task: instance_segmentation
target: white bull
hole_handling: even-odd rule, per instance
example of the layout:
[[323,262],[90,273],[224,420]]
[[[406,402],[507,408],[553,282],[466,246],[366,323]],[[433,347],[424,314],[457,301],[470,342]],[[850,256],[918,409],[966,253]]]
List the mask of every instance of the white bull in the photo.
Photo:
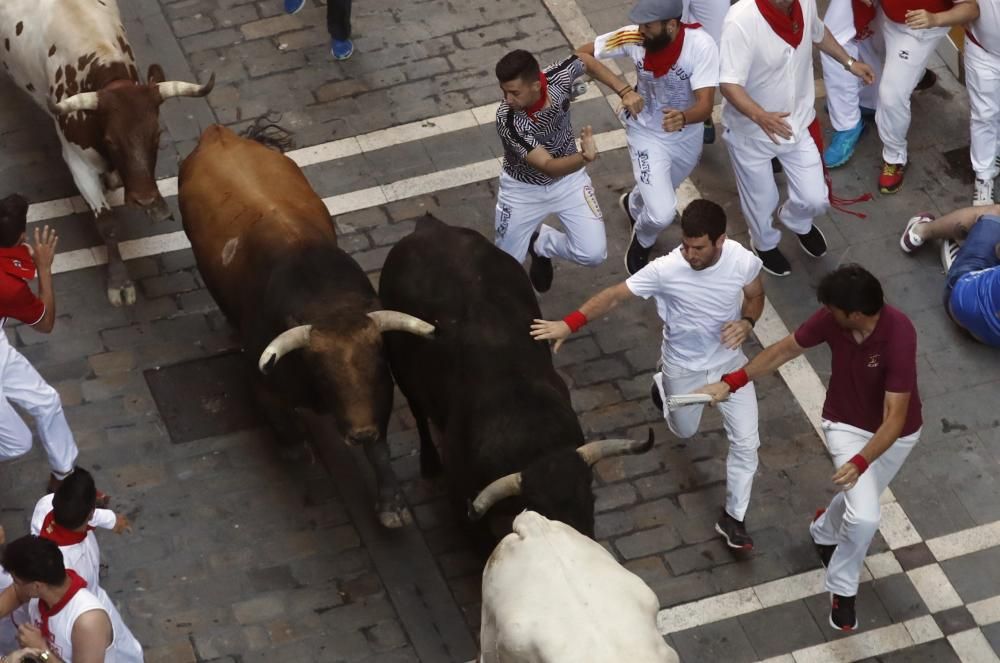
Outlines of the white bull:
[[550,520],[532,511],[525,511],[514,519],[512,532],[499,543],[487,562],[482,583],[481,663],[676,663],[679,659],[673,650],[666,645],[656,626],[658,602],[654,593],[639,577],[622,567],[604,547],[561,522]]

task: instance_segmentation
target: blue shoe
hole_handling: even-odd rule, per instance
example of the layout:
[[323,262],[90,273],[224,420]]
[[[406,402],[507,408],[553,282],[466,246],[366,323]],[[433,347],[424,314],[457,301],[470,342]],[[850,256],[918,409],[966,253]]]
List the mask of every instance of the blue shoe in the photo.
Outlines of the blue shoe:
[[284,9],[287,14],[295,14],[299,12],[306,4],[306,0],[284,0]]
[[843,131],[834,131],[832,138],[829,145],[824,151],[823,155],[824,163],[827,168],[835,168],[846,164],[852,155],[864,128],[864,121],[860,119],[858,123],[854,128]]
[[337,40],[332,40],[330,51],[335,60],[345,60],[351,57],[354,51],[354,47],[353,43],[350,39],[344,40]]

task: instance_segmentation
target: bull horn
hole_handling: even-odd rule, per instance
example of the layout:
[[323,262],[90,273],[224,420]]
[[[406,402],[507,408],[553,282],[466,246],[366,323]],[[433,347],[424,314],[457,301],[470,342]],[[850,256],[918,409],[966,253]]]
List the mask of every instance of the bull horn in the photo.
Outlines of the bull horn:
[[82,92],[67,98],[58,103],[53,103],[50,99],[48,104],[50,112],[57,116],[79,111],[94,110],[98,108],[98,92]]
[[207,82],[203,85],[192,83],[177,81],[169,81],[157,83],[157,87],[161,98],[165,100],[172,97],[202,97],[207,95],[213,89],[215,82],[215,76],[214,71]]
[[653,429],[649,427],[647,440],[619,439],[607,439],[587,443],[576,449],[577,453],[585,463],[591,466],[601,459],[618,455],[644,453],[652,448],[654,441]]
[[474,521],[480,518],[495,504],[505,498],[521,494],[522,473],[517,473],[509,474],[497,479],[484,488],[469,505],[468,512],[469,519]]
[[260,356],[258,363],[259,370],[266,375],[286,353],[308,346],[312,325],[300,325],[287,330],[278,335],[269,343]]
[[435,330],[434,326],[414,316],[402,312],[390,310],[378,310],[367,314],[377,325],[381,332],[394,331],[402,331],[427,338],[432,338]]

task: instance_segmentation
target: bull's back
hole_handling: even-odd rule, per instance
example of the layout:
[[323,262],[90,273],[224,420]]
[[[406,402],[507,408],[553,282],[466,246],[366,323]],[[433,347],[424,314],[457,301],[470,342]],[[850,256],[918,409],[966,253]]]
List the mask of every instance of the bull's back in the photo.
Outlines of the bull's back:
[[196,148],[182,163],[179,178],[179,201],[184,229],[191,243],[200,271],[216,298],[230,299],[243,290],[250,275],[260,276],[260,270],[295,247],[312,242],[336,242],[335,232],[325,205],[309,184],[300,168],[287,157],[256,142],[239,136],[224,127],[214,125],[204,131]]

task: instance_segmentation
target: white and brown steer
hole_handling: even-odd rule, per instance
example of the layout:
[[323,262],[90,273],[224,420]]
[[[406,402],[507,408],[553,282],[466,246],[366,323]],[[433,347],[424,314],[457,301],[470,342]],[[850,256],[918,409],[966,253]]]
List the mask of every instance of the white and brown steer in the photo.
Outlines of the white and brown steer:
[[214,75],[205,85],[165,80],[161,66],[150,66],[145,84],[140,81],[134,55],[125,33],[116,0],[1,0],[0,11],[0,63],[16,85],[26,90],[54,119],[62,147],[63,156],[81,195],[96,216],[98,229],[108,249],[108,295],[112,305],[134,304],[135,290],[119,253],[116,223],[105,190],[124,185],[125,202],[142,207],[155,221],[170,218],[170,211],[157,189],[155,170],[159,139],[159,105],[171,96],[205,96],[213,87]]

